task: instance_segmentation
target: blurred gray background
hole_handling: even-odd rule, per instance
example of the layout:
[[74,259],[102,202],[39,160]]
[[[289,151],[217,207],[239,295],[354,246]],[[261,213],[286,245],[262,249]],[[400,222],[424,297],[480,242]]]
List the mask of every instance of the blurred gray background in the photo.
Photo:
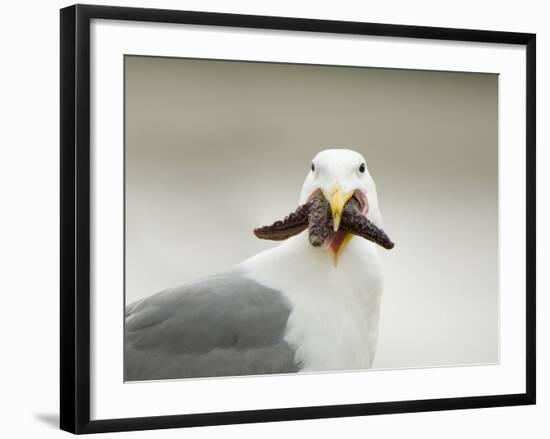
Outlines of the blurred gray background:
[[498,200],[497,75],[482,74],[179,59],[125,56],[126,129],[126,303],[204,275],[221,271],[275,244],[255,239],[251,229],[282,217],[296,207],[300,189],[314,154],[327,147],[346,147],[363,153],[376,183],[386,230],[397,246],[391,251],[380,250],[385,272],[385,289],[382,303],[379,344],[374,368],[399,368],[498,362]]

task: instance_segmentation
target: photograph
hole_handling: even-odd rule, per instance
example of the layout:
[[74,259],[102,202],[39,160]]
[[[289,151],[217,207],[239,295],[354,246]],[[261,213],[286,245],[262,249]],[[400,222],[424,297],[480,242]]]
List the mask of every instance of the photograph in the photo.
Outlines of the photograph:
[[475,367],[499,363],[499,75],[494,73],[445,71],[134,55],[124,54],[124,317],[124,382],[233,377],[251,375],[333,373],[412,368]]
[[59,428],[76,434],[309,420],[427,412],[537,405],[536,204],[536,28],[426,22],[418,15],[407,23],[364,16],[314,18],[310,13],[250,14],[240,12],[87,5],[72,5],[60,9],[60,151]]

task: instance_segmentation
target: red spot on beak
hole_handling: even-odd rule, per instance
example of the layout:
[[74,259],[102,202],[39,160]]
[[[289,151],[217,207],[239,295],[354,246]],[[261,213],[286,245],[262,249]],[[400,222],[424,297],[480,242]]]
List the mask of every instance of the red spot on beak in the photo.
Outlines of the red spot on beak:
[[348,232],[337,231],[339,232],[334,233],[329,239],[328,246],[332,252],[336,255],[337,255],[339,250],[343,243],[346,237],[347,233]]

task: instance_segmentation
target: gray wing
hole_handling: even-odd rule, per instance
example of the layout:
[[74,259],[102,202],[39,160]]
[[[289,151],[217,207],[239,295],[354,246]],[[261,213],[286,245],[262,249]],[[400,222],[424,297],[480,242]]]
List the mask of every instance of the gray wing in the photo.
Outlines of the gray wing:
[[126,381],[281,373],[297,372],[299,368],[294,359],[295,350],[283,339],[290,310],[281,293],[235,274],[223,274],[205,278],[196,282],[162,292],[127,306],[125,322],[125,357],[124,365]]

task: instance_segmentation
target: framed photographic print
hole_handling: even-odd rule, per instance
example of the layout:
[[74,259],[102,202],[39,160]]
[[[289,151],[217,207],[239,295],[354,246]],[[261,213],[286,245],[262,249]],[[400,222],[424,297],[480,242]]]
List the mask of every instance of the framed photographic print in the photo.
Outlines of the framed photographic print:
[[61,429],[84,433],[535,404],[535,34],[165,10],[76,5],[61,10]]

